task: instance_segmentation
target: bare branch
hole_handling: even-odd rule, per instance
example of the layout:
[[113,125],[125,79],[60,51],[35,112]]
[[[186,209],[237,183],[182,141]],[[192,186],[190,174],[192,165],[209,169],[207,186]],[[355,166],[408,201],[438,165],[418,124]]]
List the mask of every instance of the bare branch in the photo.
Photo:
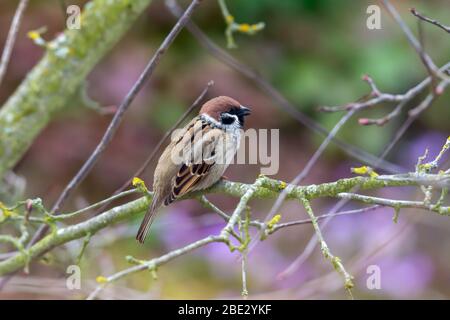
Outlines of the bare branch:
[[[209,39],[207,35],[191,21],[186,27],[199,43],[203,47],[213,56],[223,63],[252,81],[274,100],[278,106],[307,128],[325,137],[330,133],[319,124],[300,111],[301,108],[296,107],[291,103],[274,87],[257,72],[245,64],[240,62]],[[403,170],[395,165],[386,161],[381,161],[377,158],[369,153],[345,142],[338,138],[333,137],[331,141],[347,154],[352,157],[362,162],[374,166],[376,162],[386,171],[392,173],[397,173]],[[179,17],[182,11],[175,0],[165,0],[166,5],[175,17]]]
[[166,37],[145,68],[137,80],[120,105],[104,135],[94,151],[79,171],[69,183],[61,194],[53,207],[52,212],[58,211],[73,189],[77,187],[84,179],[93,167],[114,136],[122,120],[125,113],[139,92],[153,73],[160,60],[175,39],[176,37],[186,24],[196,7],[200,4],[201,0],[193,0],[186,10]]
[[327,244],[324,239],[319,226],[317,222],[317,218],[315,216],[309,200],[305,198],[301,200],[310,218],[321,247],[321,250],[324,257],[331,262],[333,266],[344,279],[344,287],[352,298],[351,290],[354,286],[353,281],[353,277],[348,273],[342,263],[340,258],[332,254]]
[[[67,109],[68,103],[84,81],[86,77],[98,62],[113,46],[147,7],[152,0],[135,0],[130,3],[126,1],[112,1],[94,0],[81,12],[82,26],[79,30],[67,29],[57,35],[52,41],[46,42],[44,55],[28,74],[0,110],[0,178],[13,168],[26,152],[36,137],[55,116]],[[31,34],[39,36],[35,30]]]
[[265,28],[265,22],[260,22],[255,24],[241,23],[236,23],[233,15],[231,15],[224,0],[218,0],[219,5],[223,16],[227,26],[225,33],[227,40],[227,44],[228,48],[236,48],[237,46],[234,40],[233,33],[238,32],[249,35],[253,35]]
[[[355,109],[359,110],[375,106],[383,102],[399,102],[394,110],[385,116],[378,119],[360,118],[358,122],[362,125],[377,125],[382,126],[401,113],[402,109],[420,92],[430,84],[432,88],[431,96],[429,96],[418,106],[409,112],[410,116],[416,115],[429,107],[433,101],[435,95],[441,95],[450,82],[450,78],[446,73],[450,67],[450,62],[438,69],[434,64],[429,56],[425,52],[423,48],[423,36],[420,23],[419,28],[420,42],[415,38],[411,31],[404,22],[396,10],[388,0],[384,0],[385,6],[404,32],[408,40],[419,55],[430,76],[420,83],[403,94],[390,94],[381,92],[376,86],[374,82],[368,75],[362,79],[368,82],[372,89],[370,96],[374,97],[361,102],[351,103],[344,106],[320,107],[321,111],[333,112],[345,110],[351,110]],[[442,79],[441,83],[437,83],[437,77]]]
[[247,254],[246,252],[242,254],[241,268],[242,280],[242,292],[241,294],[245,300],[248,296],[247,281]]
[[445,25],[434,19],[432,19],[418,12],[415,8],[411,8],[410,10],[413,15],[422,20],[430,23],[442,29],[448,33],[450,33],[450,27]]
[[[397,23],[405,34],[408,40],[412,46],[416,51],[421,58],[422,61],[427,69],[431,70],[431,72],[442,77],[442,74],[436,66],[428,54],[424,52],[422,47],[419,41],[415,37],[409,28],[403,20],[399,14],[389,0],[382,0],[386,8]],[[443,79],[446,79],[445,75]]]
[[[169,130],[168,130],[148,156],[144,162],[136,172],[119,188],[113,194],[117,194],[125,190],[131,183],[133,178],[141,175],[147,168],[154,159],[158,152],[173,132],[187,117],[194,109],[198,108],[205,97],[208,93],[210,88],[214,85],[214,82],[211,80],[193,103],[183,114]],[[110,202],[103,205],[98,211],[99,212],[103,211]]]
[[[329,134],[316,151],[305,166],[290,183],[290,186],[297,185],[307,176],[318,160],[319,158],[328,146],[330,142],[344,125],[351,117],[354,114],[355,110],[352,110],[342,117],[334,127]],[[264,220],[265,223],[267,223],[273,218],[280,208],[290,190],[287,187],[279,196]],[[249,252],[253,250],[255,246],[259,243],[257,239],[254,239],[250,245]],[[260,238],[266,233],[266,229],[264,227],[260,232],[259,237]]]
[[[334,112],[350,110],[360,110],[372,107],[384,102],[397,102],[405,104],[410,101],[425,89],[430,84],[432,79],[431,77],[427,77],[422,81],[402,94],[394,94],[381,92],[377,89],[377,93],[375,97],[372,98],[365,101],[359,102],[350,103],[346,105],[342,106],[324,106],[319,108],[320,111],[329,112]],[[449,70],[450,66],[450,62],[449,62],[439,69],[443,72]],[[374,82],[370,77],[366,75],[363,79],[367,79],[366,81]],[[364,121],[360,121],[361,124],[368,124]]]
[[[356,187],[363,189],[374,189],[392,186],[439,186],[443,188],[450,188],[450,177],[447,173],[433,174],[420,172],[397,175],[389,175],[373,177],[366,177],[360,176],[317,185],[301,186],[288,185],[284,182],[261,176],[251,185],[227,181],[222,181],[207,190],[191,193],[188,197],[196,198],[204,194],[218,192],[241,198],[238,205],[219,235],[209,237],[189,245],[178,251],[173,251],[161,257],[145,262],[105,279],[102,285],[131,273],[147,269],[153,270],[156,266],[167,262],[187,252],[212,242],[225,242],[231,250],[237,249],[245,254],[248,244],[247,239],[240,239],[241,244],[238,248],[231,244],[229,237],[233,234],[236,223],[240,223],[241,213],[246,210],[248,202],[253,198],[276,198],[285,188],[290,191],[285,199],[296,199],[302,201],[308,210],[308,205],[311,200],[324,197],[341,197],[343,193],[351,192]],[[60,229],[55,230],[46,237],[24,250],[19,250],[15,255],[0,262],[0,276],[4,276],[21,268],[27,266],[29,262],[55,247],[71,241],[93,235],[100,230],[120,221],[146,210],[151,200],[151,192],[141,198],[111,209],[86,221]],[[331,255],[321,243],[323,251],[333,264],[339,273],[344,276],[346,287],[350,288],[351,278],[341,264],[340,260]],[[442,209],[439,214],[450,215],[450,210]],[[312,223],[317,223],[317,218],[311,215],[310,219]],[[50,219],[45,222],[51,224],[55,223]]]
[[118,280],[128,275],[145,270],[156,270],[160,266],[176,258],[186,254],[194,250],[207,245],[214,242],[224,242],[223,236],[209,236],[207,237],[192,243],[186,246],[172,251],[158,258],[153,259],[148,261],[144,261],[132,267],[119,272],[109,277],[97,277],[97,281],[101,283],[87,298],[87,300],[92,300],[96,298],[101,291],[105,289],[106,285],[113,282]]
[[[202,191],[195,192],[184,198],[196,198],[201,195],[211,193],[220,193],[242,198],[223,231],[223,236],[229,232],[238,221],[241,214],[250,198],[257,198],[274,199],[287,187],[290,191],[285,199],[300,199],[306,195],[309,200],[325,197],[334,197],[343,192],[349,192],[356,187],[363,189],[374,189],[386,187],[432,185],[444,187],[450,187],[450,176],[446,174],[423,174],[409,173],[409,174],[381,176],[374,178],[360,176],[317,185],[301,186],[290,187],[284,182],[262,176],[252,185],[228,181],[221,181],[210,188]],[[18,253],[13,257],[4,261],[0,262],[0,277],[23,266],[27,255],[31,259],[35,258],[57,246],[76,239],[83,238],[89,233],[94,234],[98,231],[112,224],[142,212],[146,210],[151,199],[151,193],[141,198],[111,209],[86,221],[53,232],[27,249],[26,253]]]
[[450,211],[450,207],[432,205],[428,205],[423,201],[418,201],[396,200],[388,199],[363,195],[351,193],[339,193],[336,197],[343,199],[354,200],[362,202],[366,204],[374,204],[391,207],[395,209],[406,208],[413,208],[431,211],[435,212],[441,215],[447,215]]
[[6,72],[17,35],[20,25],[23,14],[28,4],[28,0],[21,0],[17,8],[11,24],[11,26],[7,37],[2,55],[0,62],[0,87],[2,82],[2,81]]
[[[419,112],[410,115],[404,123],[395,134],[393,138],[390,142],[384,149],[380,155],[380,159],[384,159],[392,149],[398,142],[412,124],[427,107],[429,107],[432,101],[436,96],[430,93],[419,106],[423,106],[418,110]],[[303,251],[284,271],[279,274],[279,277],[282,278],[286,277],[290,275],[302,265],[308,258],[312,253],[317,243],[317,237],[315,234],[310,240]],[[348,201],[348,199],[342,199],[332,208],[330,216],[326,218],[323,223],[322,228],[324,228],[330,222],[333,217],[332,213],[333,214],[342,208]],[[359,188],[358,187],[354,189],[353,188],[352,192],[357,192]],[[430,78],[424,80],[421,84],[423,84],[426,80],[430,81]],[[443,67],[450,67],[450,63]]]
[[[380,205],[376,205],[372,206],[359,209],[343,211],[334,213],[330,213],[317,216],[316,215],[316,220],[319,221],[325,219],[325,218],[334,217],[345,215],[351,215],[363,213],[372,211],[377,209],[380,208]],[[268,234],[271,234],[281,229],[289,227],[307,224],[311,224],[313,220],[309,219],[302,219],[304,220],[299,220],[283,223],[275,224],[273,228],[269,230]]]
[[[160,60],[172,43],[176,37],[186,24],[196,7],[200,4],[201,0],[193,0],[189,6],[179,19],[150,60],[136,82],[123,100],[99,143],[93,152],[62,192],[52,208],[51,214],[57,213],[65,201],[70,195],[73,190],[80,184],[92,169],[101,155],[113,138],[126,112],[136,96],[153,73]],[[42,225],[34,235],[29,245],[30,246],[36,243],[49,231],[49,225]],[[0,289],[4,286],[7,280],[2,281],[4,282],[0,282]]]
[[[77,173],[67,185],[53,206],[51,213],[56,213],[71,193],[84,179],[94,166],[101,155],[113,138],[123,118],[125,113],[128,109],[136,96],[143,87],[152,74],[164,54],[170,46],[176,37],[186,24],[196,7],[200,4],[201,0],[193,0],[189,6],[166,37],[145,68],[137,80],[120,105],[101,140],[93,152]],[[42,237],[47,231],[49,227],[43,226],[35,235],[32,243],[34,243]]]

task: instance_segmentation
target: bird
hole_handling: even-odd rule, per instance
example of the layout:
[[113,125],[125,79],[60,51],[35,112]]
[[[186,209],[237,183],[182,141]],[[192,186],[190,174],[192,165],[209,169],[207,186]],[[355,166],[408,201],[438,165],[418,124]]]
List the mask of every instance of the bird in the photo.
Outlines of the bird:
[[213,185],[222,178],[223,174],[231,162],[240,145],[241,132],[244,127],[244,120],[251,112],[250,108],[244,106],[234,99],[227,96],[218,96],[203,104],[198,115],[191,120],[187,125],[172,135],[171,141],[161,155],[154,172],[153,189],[153,198],[149,208],[143,219],[136,236],[137,242],[144,243],[150,227],[155,217],[155,213],[162,207],[170,204],[181,197],[191,192],[208,188]]

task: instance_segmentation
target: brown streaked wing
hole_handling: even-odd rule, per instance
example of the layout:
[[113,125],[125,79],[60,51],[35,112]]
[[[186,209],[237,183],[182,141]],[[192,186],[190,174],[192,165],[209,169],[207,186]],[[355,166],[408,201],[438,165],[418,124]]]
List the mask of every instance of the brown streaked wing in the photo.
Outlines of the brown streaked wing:
[[[194,189],[197,184],[209,174],[211,168],[214,164],[214,162],[210,163],[202,162],[200,163],[183,164],[180,168],[175,179],[171,192],[164,201],[165,206],[171,203],[177,198],[181,197]],[[206,155],[209,159],[214,152],[214,147],[217,142],[217,138],[210,141],[203,141],[205,149],[207,147]],[[204,138],[206,133],[212,129],[207,123],[203,122],[201,128],[202,133]],[[191,142],[195,141],[194,134],[197,130],[193,126],[188,129],[188,134],[192,135],[190,138]]]

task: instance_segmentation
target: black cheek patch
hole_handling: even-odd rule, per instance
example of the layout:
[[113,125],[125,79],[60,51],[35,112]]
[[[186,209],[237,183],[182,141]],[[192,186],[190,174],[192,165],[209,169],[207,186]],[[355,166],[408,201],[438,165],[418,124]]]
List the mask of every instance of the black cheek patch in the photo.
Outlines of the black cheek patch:
[[224,125],[228,125],[232,124],[235,120],[235,118],[231,116],[223,115],[222,114],[221,121]]

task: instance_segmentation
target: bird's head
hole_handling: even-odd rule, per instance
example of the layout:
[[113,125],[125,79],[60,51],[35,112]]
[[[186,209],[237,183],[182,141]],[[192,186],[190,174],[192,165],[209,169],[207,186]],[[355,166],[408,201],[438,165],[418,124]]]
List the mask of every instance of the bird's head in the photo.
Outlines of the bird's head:
[[219,123],[222,127],[227,128],[237,127],[238,128],[243,128],[244,124],[244,117],[250,115],[250,109],[241,105],[238,101],[226,96],[219,96],[208,101],[203,105],[200,111],[200,115],[205,115],[210,118]]

